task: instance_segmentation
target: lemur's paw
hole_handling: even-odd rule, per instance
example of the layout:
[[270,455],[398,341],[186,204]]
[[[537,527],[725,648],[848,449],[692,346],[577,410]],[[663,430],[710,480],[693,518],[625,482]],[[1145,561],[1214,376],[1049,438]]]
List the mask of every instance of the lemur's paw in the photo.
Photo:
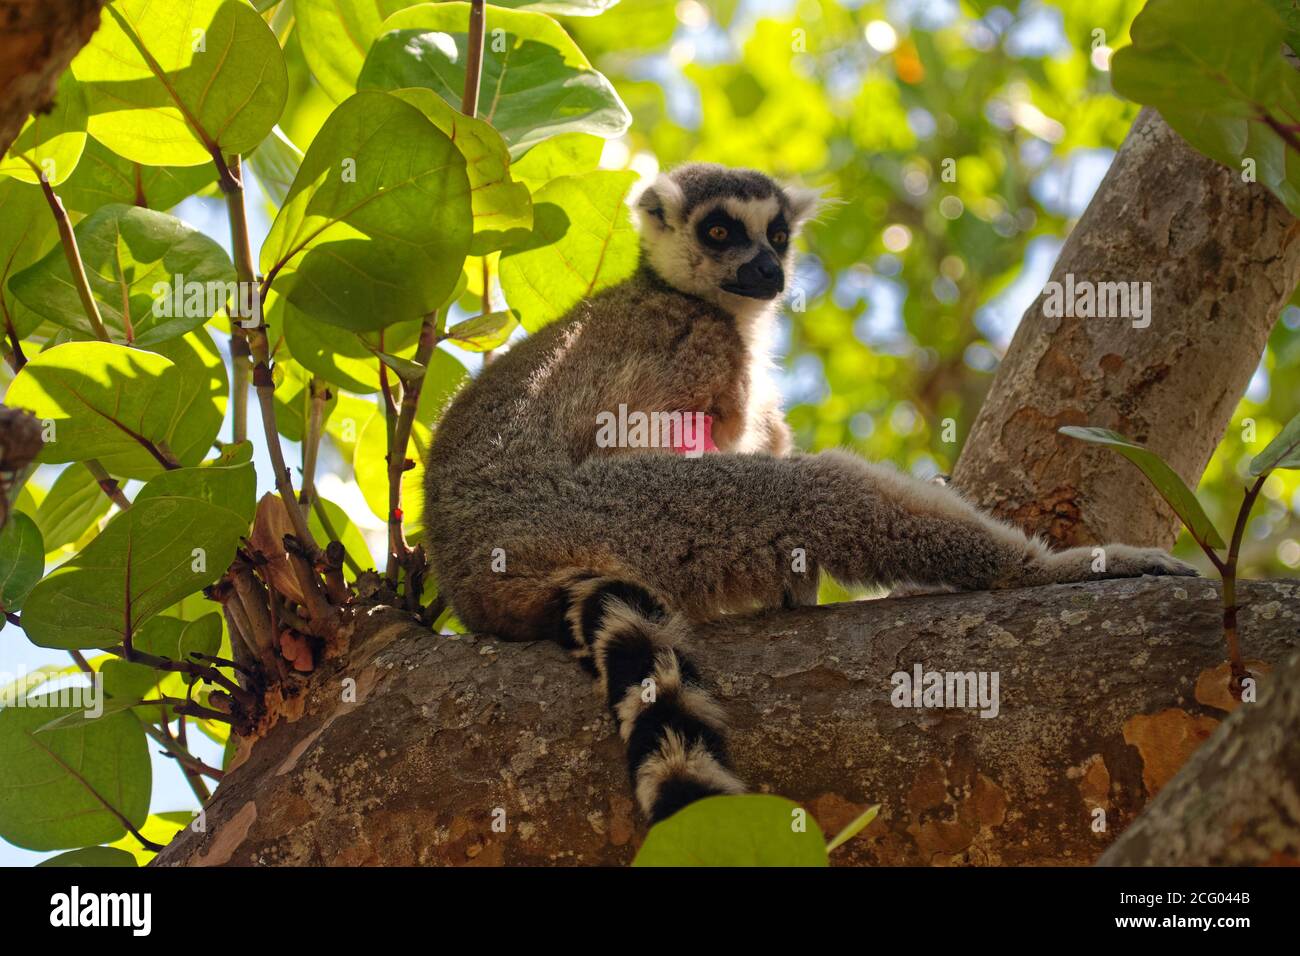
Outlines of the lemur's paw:
[[1195,567],[1176,558],[1161,549],[1151,548],[1140,548],[1123,545],[1110,545],[1103,549],[1105,562],[1104,569],[1097,572],[1097,577],[1112,578],[1147,576],[1199,576],[1199,572]]

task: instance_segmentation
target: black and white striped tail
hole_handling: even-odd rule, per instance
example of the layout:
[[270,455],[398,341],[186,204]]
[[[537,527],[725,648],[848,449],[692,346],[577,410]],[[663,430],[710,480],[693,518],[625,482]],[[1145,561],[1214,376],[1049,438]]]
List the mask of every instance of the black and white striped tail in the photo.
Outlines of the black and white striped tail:
[[645,587],[616,577],[585,577],[568,585],[566,619],[574,655],[597,676],[626,747],[630,778],[638,804],[652,823],[662,820],[693,801],[707,796],[744,792],[745,786],[729,769],[722,709],[700,685],[697,671],[683,653],[683,621],[671,614]]

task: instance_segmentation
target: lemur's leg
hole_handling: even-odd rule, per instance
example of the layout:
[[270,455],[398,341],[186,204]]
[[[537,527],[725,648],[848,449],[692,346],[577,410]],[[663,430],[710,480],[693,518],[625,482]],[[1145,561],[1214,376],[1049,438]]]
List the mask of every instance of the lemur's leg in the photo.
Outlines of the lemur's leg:
[[637,803],[652,823],[665,818],[690,802],[711,795],[743,792],[745,786],[731,771],[726,749],[724,716],[720,707],[700,684],[697,671],[683,652],[685,622],[642,586],[627,580],[604,576],[576,576],[565,588],[568,634],[574,654],[594,672],[626,747],[629,773]]
[[1195,570],[1160,550],[1109,544],[1104,550],[1104,569],[1090,547],[1055,552],[1011,526],[980,512],[954,491],[839,452],[780,459],[757,455],[708,454],[695,459],[657,454],[627,455],[590,459],[573,472],[566,493],[565,540],[584,541],[591,554],[615,555],[621,568],[697,618],[749,606],[780,606],[793,593],[808,593],[821,569],[843,582],[887,585],[902,582],[947,585],[964,591],[1157,574],[1193,575]]

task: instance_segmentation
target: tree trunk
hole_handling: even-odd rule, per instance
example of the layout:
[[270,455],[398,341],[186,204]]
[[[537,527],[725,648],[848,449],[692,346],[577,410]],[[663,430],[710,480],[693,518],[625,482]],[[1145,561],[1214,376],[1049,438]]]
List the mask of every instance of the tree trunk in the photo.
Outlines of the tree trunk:
[[[876,823],[835,855],[839,863],[900,864],[945,863],[1091,863],[1223,717],[1228,701],[1218,587],[1207,580],[1150,578],[1023,590],[870,601],[725,620],[697,637],[697,657],[732,719],[737,769],[752,786],[802,801],[829,832],[873,802],[884,805]],[[295,720],[281,719],[226,778],[206,810],[205,833],[185,831],[158,856],[158,864],[620,864],[631,860],[640,837],[617,736],[587,677],[555,646],[434,635],[392,610],[378,610],[358,625],[350,655],[314,675]],[[920,663],[927,671],[998,672],[1000,710],[988,720],[973,711],[893,707],[891,675]],[[1249,657],[1279,664],[1299,644],[1300,582],[1245,583],[1244,635]]]
[[107,0],[0,0],[0,155],[12,144],[30,114],[47,110],[51,104],[59,77],[99,25],[101,8]]
[[1300,865],[1300,658],[1299,654],[1268,681],[1259,704],[1241,707],[1230,715],[1137,820],[1102,857],[1099,864],[1115,866],[1256,865]]
[[1061,425],[1093,425],[1111,428],[1150,446],[1195,488],[1255,369],[1277,316],[1300,280],[1300,231],[1295,219],[1269,191],[1189,148],[1152,109],[1142,110],[1094,198],[1066,242],[1051,276],[1053,281],[1150,282],[1150,327],[1136,328],[1125,318],[1046,318],[1046,290],[1025,313],[955,466],[953,482],[981,506],[1063,546],[1111,541],[1170,548],[1180,527],[1176,516],[1131,464],[1111,451],[1056,434]]

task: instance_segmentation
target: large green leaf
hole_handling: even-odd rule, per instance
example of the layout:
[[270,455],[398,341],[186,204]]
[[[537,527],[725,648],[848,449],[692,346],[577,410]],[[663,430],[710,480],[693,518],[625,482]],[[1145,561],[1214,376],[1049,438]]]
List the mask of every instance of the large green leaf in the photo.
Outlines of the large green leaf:
[[1300,469],[1300,414],[1291,419],[1259,455],[1252,460],[1249,467],[1250,474],[1257,476],[1269,470],[1280,468],[1285,469]]
[[509,234],[514,230],[530,231],[533,224],[531,195],[527,186],[512,179],[509,150],[499,133],[485,122],[467,117],[428,89],[413,88],[393,91],[394,95],[417,107],[440,129],[450,137],[465,157],[472,194],[474,234],[470,249],[472,255],[482,255],[503,247],[509,240]]
[[[98,720],[41,732],[39,728],[62,716],[79,712],[77,707],[27,706],[0,709],[0,820],[0,836],[14,845],[34,850],[56,850],[106,842],[123,836],[127,832],[114,810],[139,827],[147,817],[152,783],[151,766],[145,735],[138,719],[128,712],[108,714]],[[37,697],[35,701],[49,703],[48,698]]]
[[[165,213],[123,204],[108,204],[85,218],[74,227],[82,260],[102,320],[113,338],[150,347],[180,336],[209,320],[237,292],[235,271],[222,246],[176,218]],[[50,321],[88,337],[94,334],[78,295],[62,247],[55,246],[39,261],[11,278],[11,291],[28,307]]]
[[330,383],[356,393],[371,393],[380,390],[378,363],[373,354],[355,333],[340,327],[314,321],[290,302],[282,302],[283,334],[291,355],[301,365]]
[[382,92],[358,93],[334,110],[310,146],[285,203],[261,251],[262,270],[267,275],[281,273],[280,292],[312,318],[358,331],[375,329],[420,316],[437,308],[454,289],[472,236],[470,185],[464,158],[449,138],[414,107]]
[[[86,143],[87,116],[84,91],[69,72],[60,77],[53,107],[47,114],[38,112],[29,117],[6,155],[0,158],[0,175],[7,175],[26,183],[37,184],[44,178],[51,186],[57,186],[69,178],[77,166]],[[40,170],[32,169],[32,163]]]
[[40,529],[46,553],[52,552],[77,541],[90,526],[107,514],[111,503],[89,470],[79,465],[72,465],[62,471],[37,509],[35,520]]
[[1093,427],[1066,426],[1059,429],[1062,434],[1082,440],[1111,447],[1136,465],[1174,510],[1197,542],[1207,548],[1224,548],[1225,543],[1193,493],[1178,474],[1152,451],[1111,430]]
[[1111,64],[1115,90],[1132,99],[1154,107],[1189,144],[1240,173],[1246,160],[1254,164],[1256,179],[1273,190],[1295,212],[1300,212],[1300,158],[1290,155],[1282,138],[1266,123],[1270,119],[1291,126],[1300,100],[1300,74],[1283,59],[1282,46],[1287,30],[1281,18],[1261,0],[1151,0],[1132,24],[1132,45],[1117,51]]
[[[140,651],[170,660],[191,661],[190,654],[194,652],[215,656],[221,647],[222,621],[220,613],[211,612],[193,621],[187,621],[168,615],[159,615],[143,624],[133,639],[133,646]],[[106,693],[116,700],[136,701],[153,691],[162,681],[172,679],[173,675],[142,664],[133,663],[120,659],[111,659],[101,665]],[[194,680],[190,675],[175,674],[181,686]]]
[[531,148],[525,155],[514,162],[511,169],[513,176],[535,192],[554,179],[567,175],[576,175],[592,171],[598,168],[604,142],[599,137],[584,133],[567,133],[552,138]]
[[[383,21],[391,14],[414,5],[410,0],[368,0],[364,2],[341,2],[337,0],[295,0],[294,9],[303,52],[310,69],[328,95],[339,103],[357,89],[357,78],[371,44],[382,32]],[[598,14],[614,6],[619,0],[500,0],[492,6],[529,9],[542,13],[586,16]],[[468,4],[462,4],[461,21],[462,30],[468,27]]]
[[156,614],[220,577],[234,556],[240,538],[247,533],[252,519],[255,483],[246,445],[230,450],[228,459],[198,467],[164,472],[144,485],[129,510],[116,515],[87,547],[40,582],[28,596],[22,621],[29,638],[39,646],[62,648],[108,647],[120,643]]
[[519,312],[524,327],[532,332],[562,315],[580,300],[633,274],[638,260],[638,239],[627,208],[627,196],[637,179],[636,173],[603,171],[579,176],[567,176],[553,180],[534,195],[534,233],[521,249],[503,254],[500,264],[500,283],[512,308]]
[[0,529],[0,611],[16,611],[21,609],[25,597],[39,580],[44,570],[45,547],[37,524],[26,514],[14,511]]
[[251,150],[265,138],[280,116],[287,96],[287,73],[280,46],[266,22],[246,3],[233,0],[118,0],[105,8],[98,31],[73,62],[72,70],[86,88],[90,134],[119,155],[146,165],[192,166],[212,161],[214,148],[227,155]]
[[159,471],[161,463],[148,445],[163,452],[169,447],[182,463],[197,463],[215,435],[210,419],[188,413],[196,405],[211,404],[211,398],[182,376],[173,360],[155,353],[102,342],[71,342],[49,348],[31,358],[11,384],[5,400],[10,406],[30,409],[38,418],[51,420],[54,431],[38,460],[46,462],[74,462],[97,458],[111,474],[129,478],[147,478]]
[[829,865],[825,841],[817,822],[796,804],[783,798],[767,795],[747,795],[710,797],[690,804],[651,829],[632,864],[637,867],[660,866],[766,866],[825,867]]
[[162,211],[170,209],[187,197],[216,182],[216,170],[213,164],[185,167],[145,166],[119,156],[93,138],[89,138],[84,152],[73,174],[58,192],[68,210],[88,214],[110,203],[137,205]]
[[[479,116],[498,130],[516,157],[549,137],[570,132],[587,132],[607,138],[621,136],[630,124],[630,115],[611,84],[591,64],[560,25],[544,14],[488,7],[485,24],[490,37],[483,54]],[[400,11],[385,20],[358,80],[358,86],[392,90],[413,86],[431,89],[456,108],[463,98],[469,3],[420,4]]]
[[7,332],[10,327],[18,339],[24,338],[40,325],[41,317],[19,301],[9,287],[9,279],[40,257],[52,243],[57,242],[55,221],[39,187],[10,179],[0,179],[0,221],[5,225],[0,230],[0,321],[7,327],[0,332]]
[[136,859],[131,853],[121,849],[105,846],[90,846],[62,853],[36,864],[37,867],[83,867],[88,868],[123,867],[137,867]]
[[181,391],[177,425],[171,439],[171,447],[179,461],[185,464],[197,464],[207,456],[223,423],[229,389],[226,367],[221,350],[205,328],[199,328],[181,338],[176,338],[149,349],[173,361],[183,386]]

